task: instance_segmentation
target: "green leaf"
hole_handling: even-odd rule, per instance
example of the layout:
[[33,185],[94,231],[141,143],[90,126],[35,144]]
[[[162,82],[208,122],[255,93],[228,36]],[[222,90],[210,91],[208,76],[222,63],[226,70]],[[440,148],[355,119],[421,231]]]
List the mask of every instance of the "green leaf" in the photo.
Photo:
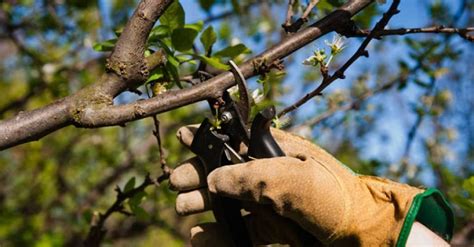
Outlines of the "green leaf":
[[147,83],[163,78],[164,75],[162,70],[163,69],[159,68],[157,69],[155,70],[157,71],[153,71],[153,72],[146,82]]
[[112,51],[114,47],[116,42],[117,42],[117,39],[111,39],[106,41],[94,44],[93,47],[94,50],[99,52]]
[[171,30],[169,26],[163,25],[159,25],[154,28],[151,31],[149,40],[152,41],[157,41],[166,37],[170,36]]
[[89,223],[92,222],[93,214],[93,212],[89,209],[87,209],[87,210],[83,212],[82,216],[85,222]]
[[136,179],[137,178],[133,177],[130,179],[129,180],[124,187],[123,192],[125,193],[134,189],[135,185]]
[[217,69],[225,70],[229,70],[230,68],[229,66],[221,62],[219,58],[217,57],[208,57],[200,55],[192,55],[195,57],[209,65]]
[[123,31],[124,27],[118,27],[120,28],[116,28],[114,31],[115,36],[116,34],[116,37],[119,37]]
[[144,221],[149,219],[150,218],[149,214],[141,207],[140,206],[132,208],[131,209],[132,211],[136,217],[140,220]]
[[200,40],[204,48],[206,53],[208,53],[213,45],[214,45],[217,39],[216,33],[215,32],[212,26],[209,26],[201,35]]
[[474,196],[474,176],[471,176],[471,177],[463,181],[463,185],[462,185],[464,190],[465,190],[472,196]]
[[141,203],[143,199],[147,196],[146,192],[142,191],[136,194],[128,200],[128,205],[129,203],[130,208],[138,207]]
[[251,53],[251,52],[246,46],[242,44],[238,44],[238,45],[228,47],[215,53],[214,56],[221,57],[227,57],[231,59],[232,59],[240,55],[245,53],[246,54]]
[[165,64],[165,68],[168,73],[170,73],[173,80],[178,87],[182,88],[182,87],[179,76],[179,61],[173,56],[172,55],[168,55],[167,58],[167,63]]
[[200,32],[202,29],[204,25],[204,22],[201,20],[195,23],[189,24],[184,25],[185,28],[190,28],[196,30],[198,32]]
[[178,28],[173,31],[172,36],[172,43],[174,48],[179,51],[186,51],[191,49],[193,45],[194,41],[198,34],[198,31],[195,30],[190,28]]
[[165,12],[160,18],[160,24],[168,26],[171,30],[175,30],[174,29],[183,27],[185,23],[185,13],[183,8],[179,2],[179,1],[175,0],[168,8]]

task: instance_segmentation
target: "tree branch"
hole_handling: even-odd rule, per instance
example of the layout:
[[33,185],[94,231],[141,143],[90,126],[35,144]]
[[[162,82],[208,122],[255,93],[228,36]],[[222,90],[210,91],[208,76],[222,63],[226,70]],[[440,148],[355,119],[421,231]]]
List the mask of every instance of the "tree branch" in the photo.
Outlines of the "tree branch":
[[[437,33],[452,34],[456,34],[465,39],[472,42],[474,41],[474,36],[469,34],[470,32],[474,32],[474,27],[458,28],[439,26],[431,26],[433,27],[417,28],[408,28],[386,29],[375,32],[375,38],[381,38],[382,36],[399,35],[413,34],[424,33]],[[347,36],[356,37],[364,37],[371,33],[367,30],[354,30],[354,33],[350,34],[347,34]]]
[[287,18],[285,22],[282,26],[286,33],[292,33],[296,32],[301,28],[304,23],[308,22],[308,17],[312,11],[319,1],[320,0],[311,0],[308,5],[305,9],[301,17],[297,19],[294,23],[290,22],[293,15],[292,6],[294,3],[294,1],[290,1],[290,3],[288,9]]
[[401,74],[400,76],[384,84],[364,93],[350,102],[346,104],[331,109],[331,108],[327,111],[315,117],[310,119],[299,125],[291,128],[290,131],[294,132],[298,132],[299,129],[304,126],[312,126],[316,125],[329,118],[338,112],[348,111],[353,109],[357,109],[363,102],[376,95],[391,89],[395,85],[402,80],[406,80],[408,74]]
[[287,12],[285,22],[282,26],[286,31],[286,28],[291,26],[292,24],[292,18],[294,14],[293,9],[293,5],[295,4],[295,0],[290,0],[288,1],[288,5]]
[[[107,126],[120,125],[132,121],[148,117],[186,105],[211,98],[215,98],[220,97],[223,91],[235,84],[233,74],[227,71],[198,85],[180,90],[169,91],[150,99],[138,101],[132,104],[113,106],[100,109],[88,109],[84,111],[77,123],[79,126],[93,128]],[[305,29],[285,39],[268,50],[238,67],[246,78],[251,77],[258,74],[260,67],[264,67],[291,54],[297,50],[327,33],[335,30],[336,27],[346,22],[354,15],[371,3],[374,0],[354,0],[346,4],[319,21]]]
[[[225,72],[201,84],[186,89],[169,91],[151,99],[143,100],[130,104],[113,106],[113,97],[130,85],[128,80],[123,80],[122,76],[111,73],[106,74],[100,82],[82,90],[75,94],[41,109],[21,114],[23,118],[16,117],[6,121],[0,122],[0,150],[40,138],[65,126],[73,124],[78,127],[93,128],[116,125],[122,125],[128,122],[144,118],[209,98],[219,97],[223,91],[235,84],[233,75],[229,72]],[[375,0],[352,0],[347,3],[324,18],[303,30],[285,39],[268,50],[241,65],[240,69],[246,78],[259,74],[259,66],[271,64],[275,61],[289,55],[325,34],[335,30],[339,26],[349,21],[351,17],[369,5]],[[126,34],[131,32],[124,32],[119,39],[126,39]],[[153,0],[152,5],[158,8],[160,5]],[[43,120],[43,124],[35,125],[35,121]],[[137,16],[140,11],[136,11],[132,19]],[[28,126],[21,122],[27,120]],[[121,58],[122,54],[113,56]],[[24,130],[19,126],[28,127]],[[166,0],[159,3],[168,3]],[[116,52],[120,49],[116,48]]]
[[123,212],[123,203],[128,199],[132,197],[138,193],[143,191],[149,186],[154,184],[154,181],[147,175],[143,183],[139,186],[127,192],[122,192],[118,186],[116,190],[117,192],[117,196],[116,200],[110,208],[103,214],[99,214],[99,218],[97,220],[92,226],[85,241],[84,240],[84,245],[87,246],[98,247],[103,239],[106,233],[106,231],[103,227],[105,223],[109,216],[116,212]]
[[[121,35],[113,52],[108,60],[108,68],[110,73],[106,73],[101,79],[101,81],[83,89],[72,95],[59,100],[49,105],[39,109],[28,112],[21,112],[13,118],[5,121],[0,122],[0,150],[1,150],[27,142],[39,139],[57,130],[74,123],[77,116],[87,107],[95,108],[114,104],[112,98],[130,87],[136,86],[139,79],[143,81],[147,78],[143,76],[148,74],[148,69],[155,67],[164,62],[163,54],[159,52],[144,59],[145,44],[152,27],[158,18],[173,0],[158,0],[148,1],[142,0]],[[115,64],[119,66],[119,70],[114,69]]]
[[322,91],[332,83],[338,79],[344,79],[345,77],[344,73],[356,60],[363,56],[368,57],[368,52],[366,49],[368,45],[375,37],[376,32],[383,29],[388,23],[391,18],[399,12],[398,7],[400,0],[394,0],[388,11],[382,17],[359,47],[352,57],[341,67],[331,76],[324,76],[322,83],[314,90],[306,95],[295,103],[281,111],[278,115],[279,118],[290,112],[295,110],[301,106],[314,97],[322,94]]
[[142,0],[139,4],[137,8],[125,27],[117,42],[111,55],[107,61],[106,67],[108,71],[118,74],[122,80],[107,91],[112,95],[115,96],[128,88],[133,88],[139,85],[149,77],[149,69],[145,60],[144,54],[146,49],[146,43],[150,32],[158,18],[163,14],[166,9],[174,0],[156,0],[148,1]]

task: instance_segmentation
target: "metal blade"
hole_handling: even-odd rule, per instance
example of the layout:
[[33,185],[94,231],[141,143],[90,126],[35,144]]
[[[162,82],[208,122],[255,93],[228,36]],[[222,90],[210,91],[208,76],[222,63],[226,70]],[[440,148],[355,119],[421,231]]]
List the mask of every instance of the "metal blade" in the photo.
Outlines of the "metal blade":
[[251,102],[249,97],[247,84],[244,76],[237,65],[231,60],[230,59],[229,63],[231,67],[231,71],[234,75],[238,87],[239,93],[239,101],[235,103],[237,104],[237,110],[244,124],[247,125],[249,124],[250,110],[250,102]]
[[230,146],[226,143],[224,143],[225,151],[225,153],[229,161],[231,161],[233,164],[242,163],[246,161]]

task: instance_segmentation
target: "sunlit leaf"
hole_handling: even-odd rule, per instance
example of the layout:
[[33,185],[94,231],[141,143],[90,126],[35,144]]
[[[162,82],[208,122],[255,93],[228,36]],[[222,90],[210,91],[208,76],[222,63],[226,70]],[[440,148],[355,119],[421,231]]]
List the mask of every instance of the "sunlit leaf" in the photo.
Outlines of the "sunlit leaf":
[[160,18],[160,24],[168,26],[171,30],[175,30],[174,29],[183,27],[185,23],[185,14],[184,10],[179,1],[173,1],[173,3],[169,6],[165,12]]
[[221,62],[219,58],[215,57],[208,57],[200,55],[197,55],[196,57],[207,64],[215,68],[223,70],[227,70],[231,68],[227,65]]
[[108,51],[112,51],[115,46],[115,44],[117,41],[117,39],[111,39],[106,41],[98,43],[97,43],[93,45],[93,49],[96,51],[103,52]]
[[132,178],[128,180],[128,181],[124,187],[123,192],[125,193],[132,190],[133,188],[134,190],[136,179],[137,178],[133,177]]
[[208,52],[215,43],[217,39],[217,37],[212,26],[209,26],[201,35],[200,40],[203,46],[206,53],[208,53]]
[[188,24],[184,25],[184,28],[189,28],[193,29],[198,32],[200,32],[202,29],[204,25],[204,22],[202,21],[198,21],[198,22],[190,24]]
[[214,56],[221,57],[226,57],[232,59],[242,54],[246,54],[251,53],[251,50],[246,47],[246,46],[242,44],[237,44],[239,45],[230,46],[219,51],[214,54]]

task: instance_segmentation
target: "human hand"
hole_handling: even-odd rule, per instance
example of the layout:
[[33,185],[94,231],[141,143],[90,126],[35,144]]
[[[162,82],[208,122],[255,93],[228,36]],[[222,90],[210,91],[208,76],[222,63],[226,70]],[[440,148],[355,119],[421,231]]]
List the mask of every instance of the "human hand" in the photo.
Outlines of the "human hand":
[[[356,175],[325,151],[303,138],[275,129],[271,132],[287,156],[267,159],[260,159],[240,164],[218,168],[206,177],[204,171],[197,158],[190,159],[175,169],[170,178],[171,187],[180,192],[177,198],[176,209],[179,214],[186,215],[213,209],[207,191],[245,201],[244,207],[251,212],[246,218],[249,231],[255,243],[261,244],[276,243],[289,244],[297,246],[308,245],[389,245],[395,244],[404,219],[414,196],[423,190],[375,177]],[[194,246],[225,246],[229,239],[216,222],[197,226],[191,230],[191,241]],[[178,139],[186,146],[190,147],[197,126],[181,128],[178,132]],[[310,235],[315,237],[320,241],[316,241]]]

